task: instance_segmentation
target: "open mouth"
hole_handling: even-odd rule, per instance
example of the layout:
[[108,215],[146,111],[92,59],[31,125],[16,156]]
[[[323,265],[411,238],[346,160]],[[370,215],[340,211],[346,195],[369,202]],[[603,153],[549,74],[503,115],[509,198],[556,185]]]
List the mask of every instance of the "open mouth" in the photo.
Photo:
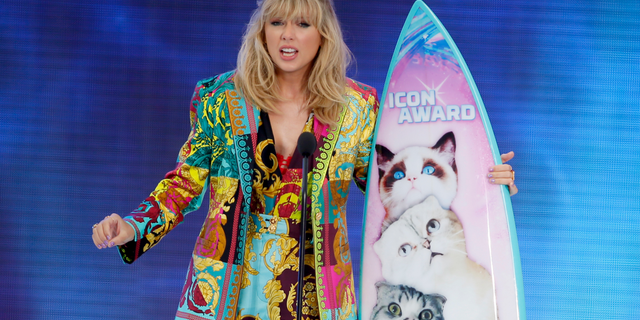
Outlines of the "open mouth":
[[294,56],[297,52],[298,51],[292,48],[284,48],[279,51],[286,57],[290,57]]

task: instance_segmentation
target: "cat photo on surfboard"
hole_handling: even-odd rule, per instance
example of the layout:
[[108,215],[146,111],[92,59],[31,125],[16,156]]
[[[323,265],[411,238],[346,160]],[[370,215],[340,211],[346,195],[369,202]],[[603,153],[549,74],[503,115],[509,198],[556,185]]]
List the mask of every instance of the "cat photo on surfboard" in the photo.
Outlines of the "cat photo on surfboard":
[[375,137],[375,149],[370,162],[364,222],[360,305],[361,319],[444,319],[451,320],[526,319],[519,252],[509,193],[506,187],[487,182],[487,169],[502,162],[485,108],[471,74],[454,42],[439,20],[422,1],[417,0],[411,9],[400,34],[386,79]]

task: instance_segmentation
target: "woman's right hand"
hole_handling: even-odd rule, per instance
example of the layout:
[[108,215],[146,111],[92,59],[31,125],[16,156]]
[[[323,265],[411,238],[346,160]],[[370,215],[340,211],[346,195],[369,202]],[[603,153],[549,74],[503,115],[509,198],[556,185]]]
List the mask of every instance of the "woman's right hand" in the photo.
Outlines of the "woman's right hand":
[[133,228],[128,224],[117,214],[114,213],[104,218],[100,223],[94,224],[92,238],[94,243],[98,249],[102,249],[124,244],[133,240],[135,235]]

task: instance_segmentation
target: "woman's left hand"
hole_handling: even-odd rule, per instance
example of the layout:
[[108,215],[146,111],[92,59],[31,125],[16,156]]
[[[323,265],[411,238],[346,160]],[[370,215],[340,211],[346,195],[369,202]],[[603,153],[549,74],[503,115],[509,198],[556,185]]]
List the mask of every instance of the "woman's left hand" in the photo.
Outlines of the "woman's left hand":
[[510,151],[509,153],[503,154],[502,153],[501,157],[503,164],[494,166],[489,169],[488,179],[490,183],[495,184],[504,185],[508,185],[510,194],[512,196],[518,193],[518,189],[515,184],[515,173],[510,165],[505,164],[514,157],[514,152]]

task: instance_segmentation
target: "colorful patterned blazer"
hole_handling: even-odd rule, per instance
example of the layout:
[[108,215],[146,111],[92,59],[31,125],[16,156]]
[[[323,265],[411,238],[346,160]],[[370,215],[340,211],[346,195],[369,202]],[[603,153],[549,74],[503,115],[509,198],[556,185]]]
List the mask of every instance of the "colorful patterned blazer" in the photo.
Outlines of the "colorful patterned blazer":
[[[134,240],[118,248],[122,258],[127,263],[131,263],[156,244],[171,230],[182,221],[186,214],[200,207],[206,189],[210,190],[210,205],[207,216],[196,242],[176,318],[181,319],[234,319],[241,285],[252,185],[252,181],[259,115],[259,111],[248,105],[236,89],[233,80],[233,71],[198,82],[190,106],[191,130],[188,140],[181,149],[176,168],[167,174],[148,198],[124,220],[136,230]],[[322,138],[315,155],[315,166],[311,168],[310,191],[318,305],[322,319],[357,319],[355,292],[346,226],[346,203],[352,178],[361,189],[365,187],[377,111],[379,104],[375,89],[349,79],[346,90],[347,103],[336,127],[330,128],[316,121],[316,133],[319,127]]]

